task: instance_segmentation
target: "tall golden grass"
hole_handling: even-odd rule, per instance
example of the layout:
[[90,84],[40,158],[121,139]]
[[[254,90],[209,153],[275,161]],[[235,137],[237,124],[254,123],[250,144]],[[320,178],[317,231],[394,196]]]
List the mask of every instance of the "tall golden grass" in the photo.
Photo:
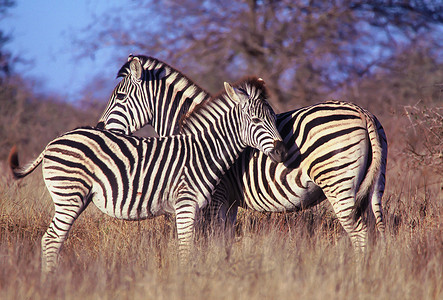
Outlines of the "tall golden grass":
[[387,178],[387,187],[383,202],[387,232],[385,241],[381,241],[373,231],[368,252],[362,257],[354,256],[349,239],[340,226],[326,201],[315,208],[297,213],[279,214],[263,214],[241,210],[231,251],[228,258],[224,242],[220,237],[204,238],[198,234],[189,264],[182,268],[178,262],[174,225],[171,219],[164,217],[137,222],[120,221],[104,215],[92,205],[77,220],[62,250],[60,265],[56,273],[44,282],[40,281],[40,240],[52,217],[52,202],[43,183],[40,169],[21,181],[14,181],[5,163],[0,163],[0,299],[253,299],[443,299],[443,219],[442,176],[435,175],[424,166],[412,168],[407,165],[408,157],[404,150],[406,136],[404,124],[395,119],[382,120],[390,143]]

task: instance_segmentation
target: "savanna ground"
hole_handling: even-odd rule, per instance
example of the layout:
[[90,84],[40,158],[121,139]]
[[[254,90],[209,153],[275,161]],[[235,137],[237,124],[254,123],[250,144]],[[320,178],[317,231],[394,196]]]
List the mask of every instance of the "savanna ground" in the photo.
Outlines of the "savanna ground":
[[[42,180],[40,169],[19,182],[12,179],[4,159],[0,166],[0,293],[1,299],[229,299],[443,299],[443,293],[443,190],[443,179],[431,163],[415,158],[407,146],[424,141],[406,114],[385,114],[381,119],[388,136],[389,146],[387,185],[383,200],[387,238],[383,243],[373,231],[369,249],[364,257],[355,258],[349,239],[339,224],[326,201],[312,209],[296,213],[278,214],[264,214],[240,210],[235,240],[228,259],[221,237],[197,238],[190,263],[185,267],[179,267],[173,218],[162,217],[138,222],[119,221],[103,214],[91,204],[76,222],[61,253],[61,260],[59,270],[45,282],[40,281],[40,240],[52,217],[53,205]],[[22,163],[32,158],[21,156]]]
[[[40,281],[40,240],[52,217],[53,205],[42,180],[40,169],[18,182],[13,179],[5,162],[11,146],[17,143],[22,164],[33,158],[56,136],[78,126],[94,125],[103,110],[101,91],[109,95],[108,80],[97,66],[90,66],[96,77],[85,89],[74,107],[59,96],[39,94],[42,82],[25,79],[26,71],[14,72],[14,66],[33,60],[26,52],[11,53],[4,47],[11,37],[8,31],[0,27],[0,299],[379,299],[443,299],[443,76],[441,26],[443,22],[443,8],[437,1],[231,1],[229,7],[222,1],[171,1],[134,0],[130,6],[122,4],[93,19],[72,45],[73,57],[102,55],[100,49],[115,49],[115,59],[121,52],[124,63],[128,53],[138,52],[167,59],[214,94],[225,82],[247,74],[263,77],[271,89],[273,103],[281,112],[334,97],[355,102],[377,115],[386,130],[389,146],[387,184],[383,200],[387,239],[383,242],[372,232],[368,251],[364,257],[355,258],[349,240],[326,202],[303,212],[283,214],[263,214],[240,210],[232,254],[227,258],[223,240],[219,237],[203,238],[198,235],[190,265],[179,267],[173,219],[164,217],[138,222],[119,221],[102,214],[92,204],[77,220],[62,250],[60,266],[57,272],[45,282]],[[0,1],[0,20],[17,0]],[[146,26],[148,20],[161,20],[161,27]]]

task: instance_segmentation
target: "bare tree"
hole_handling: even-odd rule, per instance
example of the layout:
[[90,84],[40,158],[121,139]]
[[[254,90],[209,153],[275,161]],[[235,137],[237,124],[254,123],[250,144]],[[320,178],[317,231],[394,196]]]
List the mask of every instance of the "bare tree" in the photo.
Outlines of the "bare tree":
[[413,106],[406,106],[405,111],[415,135],[422,142],[418,143],[407,142],[407,152],[412,159],[410,162],[414,167],[428,166],[437,174],[443,178],[443,107],[427,107],[422,105],[422,103],[418,103]]
[[421,35],[435,29],[435,25],[443,22],[443,5],[436,2],[420,0],[396,1],[363,1],[341,0],[332,1],[246,0],[233,2],[184,0],[179,2],[165,1],[138,0],[129,6],[100,17],[87,30],[88,34],[79,38],[90,52],[110,44],[121,49],[122,56],[134,51],[158,57],[180,68],[209,90],[214,91],[220,88],[223,81],[236,79],[247,74],[254,74],[264,78],[275,98],[283,104],[293,100],[309,102],[331,94],[342,87],[372,72],[379,66],[385,67],[395,53],[395,45],[409,43]]
[[[3,48],[9,42],[10,38],[10,36],[2,30],[0,30],[0,86],[2,83],[2,78],[10,74],[11,64],[11,53]],[[10,0],[0,0],[0,16],[2,16],[6,14],[7,9],[15,5],[14,1]]]

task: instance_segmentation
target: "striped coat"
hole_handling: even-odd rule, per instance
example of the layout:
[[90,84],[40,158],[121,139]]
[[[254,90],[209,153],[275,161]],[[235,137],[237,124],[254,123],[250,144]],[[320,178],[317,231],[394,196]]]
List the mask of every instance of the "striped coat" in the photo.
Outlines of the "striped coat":
[[[286,162],[282,165],[275,165],[271,160],[252,149],[245,151],[219,184],[212,199],[209,214],[215,216],[222,222],[234,223],[239,206],[261,211],[292,211],[307,208],[328,199],[341,223],[350,236],[355,249],[364,249],[367,242],[367,226],[362,217],[367,207],[371,206],[376,219],[376,226],[383,235],[384,228],[381,202],[384,191],[387,156],[387,140],[382,126],[375,116],[364,109],[352,103],[339,101],[329,101],[277,115],[277,123],[279,131],[289,151]],[[160,136],[167,136],[180,132],[177,121],[210,95],[178,71],[155,58],[143,56],[130,56],[119,72],[122,81],[117,85],[99,122],[101,126],[113,130],[118,130],[129,134],[147,124],[151,124]],[[193,128],[196,132],[202,128]]]
[[[114,217],[127,220],[139,220],[165,214],[176,214],[176,222],[180,256],[184,262],[189,251],[193,235],[195,216],[198,211],[209,203],[213,192],[221,177],[235,161],[243,150],[248,146],[254,147],[269,155],[271,159],[280,162],[284,159],[285,149],[275,125],[275,114],[267,102],[263,83],[255,78],[233,87],[225,83],[227,92],[201,105],[182,121],[183,131],[189,131],[189,134],[157,138],[141,138],[128,136],[96,128],[81,128],[70,131],[51,141],[37,159],[25,167],[19,167],[17,152],[13,148],[9,160],[13,174],[19,178],[26,176],[42,163],[43,178],[55,205],[55,212],[52,222],[42,238],[42,268],[44,272],[52,271],[57,265],[59,251],[77,217],[93,201],[102,212]],[[203,126],[208,129],[195,134],[191,130],[192,126]]]

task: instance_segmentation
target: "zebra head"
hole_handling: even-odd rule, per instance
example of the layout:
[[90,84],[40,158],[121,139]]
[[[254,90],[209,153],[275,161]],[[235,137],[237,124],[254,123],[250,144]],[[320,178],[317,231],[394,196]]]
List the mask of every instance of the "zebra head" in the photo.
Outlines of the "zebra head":
[[130,55],[127,62],[122,66],[117,76],[122,78],[121,82],[115,88],[109,100],[106,108],[98,123],[97,127],[121,133],[130,134],[146,125],[151,125],[159,136],[170,136],[178,133],[178,124],[182,116],[193,109],[198,104],[211,97],[210,95],[179,71],[167,64],[155,58],[142,55]]
[[240,108],[241,114],[240,120],[241,124],[241,136],[248,146],[258,149],[272,159],[275,163],[283,162],[288,152],[276,127],[276,116],[274,111],[267,101],[267,94],[264,85],[264,81],[260,78],[252,78],[237,86],[233,87],[228,83],[224,83],[227,96],[237,103]]
[[124,77],[117,85],[112,93],[105,110],[100,118],[98,122],[97,127],[129,135],[130,134],[147,124],[152,117],[151,115],[152,111],[144,109],[142,114],[138,113],[140,110],[139,104],[148,102],[142,97],[147,94],[139,91],[143,91],[143,79],[144,71],[141,63],[138,57],[134,57],[130,55],[126,64],[119,70],[117,77]]

